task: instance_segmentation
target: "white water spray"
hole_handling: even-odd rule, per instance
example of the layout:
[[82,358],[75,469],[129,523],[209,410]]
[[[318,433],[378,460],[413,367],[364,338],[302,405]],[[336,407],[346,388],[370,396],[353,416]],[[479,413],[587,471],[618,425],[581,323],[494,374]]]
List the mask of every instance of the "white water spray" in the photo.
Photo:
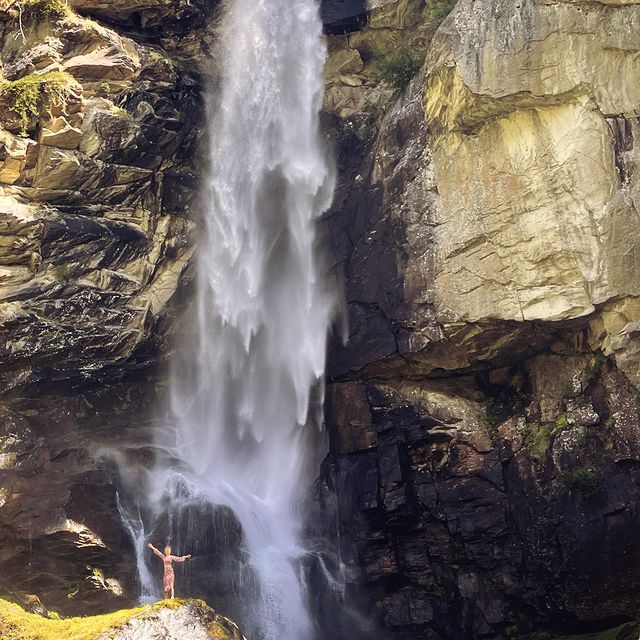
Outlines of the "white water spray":
[[325,51],[317,0],[229,0],[222,28],[222,77],[209,120],[211,147],[210,167],[204,190],[205,220],[199,251],[196,330],[184,350],[184,362],[176,367],[171,393],[172,426],[158,443],[174,461],[156,465],[152,484],[157,494],[150,499],[170,509],[197,503],[230,507],[242,527],[247,556],[256,589],[245,606],[251,612],[249,633],[267,640],[305,640],[313,634],[301,575],[300,506],[313,473],[306,461],[310,398],[324,371],[327,332],[333,309],[332,299],[320,279],[314,247],[316,218],[329,206],[333,188],[332,173],[319,138],[319,112],[322,100]]

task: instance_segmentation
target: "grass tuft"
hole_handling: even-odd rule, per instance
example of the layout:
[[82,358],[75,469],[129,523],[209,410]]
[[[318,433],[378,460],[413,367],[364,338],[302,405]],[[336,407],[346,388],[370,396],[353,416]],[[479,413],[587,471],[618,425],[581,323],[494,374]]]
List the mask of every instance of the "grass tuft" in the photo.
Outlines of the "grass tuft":
[[65,105],[71,94],[79,86],[76,80],[68,72],[55,71],[42,74],[30,74],[17,80],[5,80],[0,83],[0,95],[8,110],[18,115],[20,126],[20,134],[25,136],[32,118],[38,118],[55,106],[61,106]]
[[25,17],[36,20],[41,20],[50,19],[54,20],[63,18],[69,15],[71,10],[66,0],[25,0],[19,4]]

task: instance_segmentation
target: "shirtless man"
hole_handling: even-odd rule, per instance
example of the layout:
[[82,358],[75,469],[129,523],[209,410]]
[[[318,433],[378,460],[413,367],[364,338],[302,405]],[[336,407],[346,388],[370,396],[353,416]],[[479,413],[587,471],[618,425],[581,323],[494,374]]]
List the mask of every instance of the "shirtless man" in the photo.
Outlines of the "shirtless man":
[[156,555],[162,559],[164,568],[163,581],[163,593],[165,599],[174,599],[174,583],[175,579],[174,572],[172,565],[173,562],[183,562],[192,557],[189,555],[179,557],[171,555],[171,547],[166,546],[163,554],[149,542],[148,546],[153,552]]

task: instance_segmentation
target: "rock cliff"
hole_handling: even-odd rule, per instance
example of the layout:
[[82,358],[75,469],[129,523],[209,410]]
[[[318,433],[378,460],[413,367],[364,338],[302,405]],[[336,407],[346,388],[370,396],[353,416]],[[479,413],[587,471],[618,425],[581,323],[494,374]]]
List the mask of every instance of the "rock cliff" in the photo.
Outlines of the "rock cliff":
[[[334,145],[340,175],[334,205],[322,221],[334,273],[343,286],[346,344],[336,338],[331,347],[325,410],[332,449],[322,468],[319,496],[346,569],[349,591],[373,612],[381,634],[410,638],[504,638],[541,630],[558,633],[615,627],[637,617],[639,601],[640,385],[637,131],[640,105],[640,5],[635,1],[503,0],[386,0],[345,3],[325,1],[329,49],[324,121]],[[188,293],[197,224],[197,179],[203,163],[204,62],[215,60],[216,3],[151,0],[84,1],[30,0],[1,6],[0,22],[0,385],[0,590],[41,595],[46,605],[63,612],[88,613],[119,607],[137,596],[132,542],[120,519],[116,481],[103,451],[115,449],[142,468],[153,460],[148,431],[161,406],[171,337]]]
[[[422,71],[377,122],[373,137],[342,126],[338,137],[344,166],[340,196],[326,223],[345,288],[349,342],[332,347],[326,408],[333,449],[325,464],[325,499],[337,518],[343,556],[354,584],[365,584],[383,626],[410,638],[433,634],[456,638],[515,635],[545,629],[559,633],[598,628],[637,617],[636,551],[640,428],[638,390],[637,163],[638,60],[640,7],[635,3],[461,1],[439,28],[428,46]],[[338,114],[354,123],[363,114],[362,103],[351,103],[351,111]],[[362,36],[349,37],[358,54]]]
[[147,2],[91,3],[36,0],[5,5],[0,16],[0,59],[4,76],[0,84],[0,416],[0,585],[5,592],[42,594],[48,606],[63,612],[95,612],[133,600],[137,591],[132,544],[119,516],[116,489],[100,449],[117,446],[128,429],[142,435],[163,376],[157,371],[158,353],[167,352],[172,305],[188,280],[187,268],[193,249],[194,205],[205,79],[198,64],[205,59],[214,4]]

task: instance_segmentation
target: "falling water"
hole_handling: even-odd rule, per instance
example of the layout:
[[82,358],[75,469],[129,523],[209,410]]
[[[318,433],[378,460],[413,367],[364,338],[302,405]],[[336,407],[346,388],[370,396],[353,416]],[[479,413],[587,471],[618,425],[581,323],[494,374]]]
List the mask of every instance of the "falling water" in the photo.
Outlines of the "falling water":
[[269,640],[304,640],[312,634],[300,561],[305,553],[301,541],[302,502],[312,472],[308,458],[312,397],[324,372],[326,338],[333,302],[320,277],[315,250],[315,220],[329,206],[333,187],[331,170],[320,141],[318,116],[322,100],[325,51],[317,0],[230,0],[222,26],[222,78],[212,100],[209,121],[211,156],[204,188],[205,215],[198,257],[197,305],[194,334],[184,347],[182,361],[176,364],[171,392],[171,425],[157,442],[169,456],[154,471],[152,500],[157,512],[169,510],[170,535],[181,544],[178,553],[188,553],[197,547],[198,525],[179,536],[173,530],[190,506],[211,516],[205,505],[220,505],[232,511],[241,527],[247,578],[232,585],[243,605],[249,634]]

